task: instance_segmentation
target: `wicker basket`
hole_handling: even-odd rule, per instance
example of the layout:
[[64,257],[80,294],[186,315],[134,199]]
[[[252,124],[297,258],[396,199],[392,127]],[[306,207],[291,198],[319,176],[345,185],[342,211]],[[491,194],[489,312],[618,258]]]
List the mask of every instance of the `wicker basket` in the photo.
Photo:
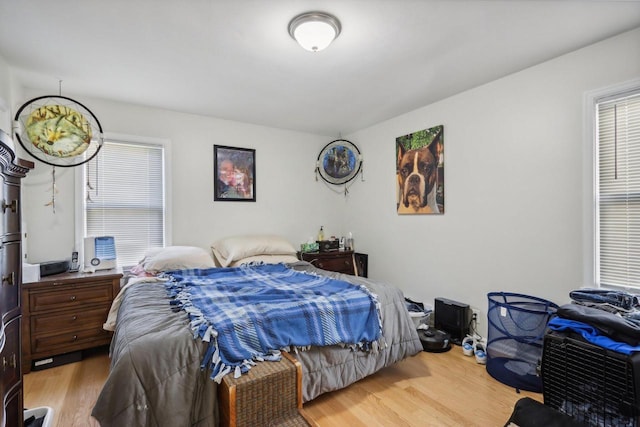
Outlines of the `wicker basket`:
[[302,407],[302,369],[298,361],[287,353],[283,352],[283,359],[277,362],[266,361],[258,363],[247,373],[236,379],[231,374],[224,377],[218,389],[219,394],[221,425],[233,427],[254,427],[265,426],[308,427],[309,425],[299,412]]

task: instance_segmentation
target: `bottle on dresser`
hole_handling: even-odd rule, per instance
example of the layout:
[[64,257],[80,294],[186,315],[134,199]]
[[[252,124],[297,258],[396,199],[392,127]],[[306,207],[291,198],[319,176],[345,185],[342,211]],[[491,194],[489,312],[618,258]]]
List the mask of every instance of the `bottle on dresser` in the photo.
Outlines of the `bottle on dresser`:
[[353,237],[352,232],[348,232],[348,237],[346,241],[346,250],[354,250],[354,241]]

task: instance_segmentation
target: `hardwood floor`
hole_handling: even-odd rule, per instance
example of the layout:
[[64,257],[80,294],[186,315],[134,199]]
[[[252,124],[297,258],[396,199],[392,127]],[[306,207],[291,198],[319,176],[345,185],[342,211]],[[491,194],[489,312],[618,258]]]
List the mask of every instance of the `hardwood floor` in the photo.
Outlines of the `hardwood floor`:
[[460,346],[456,346],[447,353],[422,353],[379,372],[358,382],[343,390],[322,396],[304,406],[305,413],[320,426],[347,425],[351,427],[372,426],[504,426],[512,411],[516,401],[525,396],[542,401],[542,394],[527,392],[517,393],[515,389],[494,380],[487,372],[484,366],[476,363],[475,358],[463,356]]
[[39,371],[33,371],[24,376],[24,407],[28,409],[43,406],[53,407],[55,417],[52,427],[99,427],[99,423],[91,417],[91,410],[109,373],[108,347],[102,347],[92,351],[86,352],[82,361]]
[[[304,405],[305,415],[319,427],[346,425],[351,426],[503,426],[511,413],[516,400],[526,396],[542,401],[542,394],[527,392],[520,393],[490,377],[483,365],[478,365],[473,357],[464,357],[460,347],[456,346],[450,351],[445,353],[421,353],[358,382],[343,390],[326,394]],[[100,425],[89,415],[108,373],[109,363],[106,347],[87,355],[82,361],[40,371],[34,371],[24,376],[24,402],[26,408],[49,406],[55,410],[54,427],[92,427]]]

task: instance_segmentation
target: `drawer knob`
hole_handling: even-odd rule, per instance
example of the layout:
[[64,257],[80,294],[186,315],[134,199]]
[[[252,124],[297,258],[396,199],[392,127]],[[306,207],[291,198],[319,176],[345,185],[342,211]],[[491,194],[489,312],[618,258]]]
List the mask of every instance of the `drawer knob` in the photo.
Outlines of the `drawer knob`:
[[3,213],[8,209],[12,210],[11,211],[11,212],[16,213],[18,209],[18,201],[17,199],[13,199],[10,204],[7,204],[3,199],[2,203],[2,207]]
[[76,296],[74,295],[70,297],[71,302],[72,301],[75,301],[76,300]]
[[76,341],[78,337],[76,336],[78,335],[74,335],[72,338],[72,341]]
[[15,272],[11,272],[10,274],[6,276],[2,276],[2,282],[3,284],[6,283],[9,285],[14,285],[15,283]]

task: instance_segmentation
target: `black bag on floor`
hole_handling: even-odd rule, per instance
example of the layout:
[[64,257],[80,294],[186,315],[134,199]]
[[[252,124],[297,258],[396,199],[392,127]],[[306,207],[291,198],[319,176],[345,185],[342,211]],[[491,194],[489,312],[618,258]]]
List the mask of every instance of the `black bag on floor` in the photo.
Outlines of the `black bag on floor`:
[[515,405],[514,410],[504,427],[514,426],[523,427],[585,427],[583,423],[578,422],[569,416],[565,414],[528,397],[526,397],[517,401]]

